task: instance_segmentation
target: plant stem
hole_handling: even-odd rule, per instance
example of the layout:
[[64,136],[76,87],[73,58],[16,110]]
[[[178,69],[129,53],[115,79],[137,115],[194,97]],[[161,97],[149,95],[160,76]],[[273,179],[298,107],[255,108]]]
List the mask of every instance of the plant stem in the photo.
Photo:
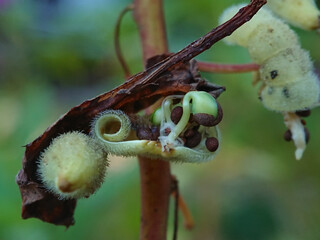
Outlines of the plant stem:
[[141,217],[140,236],[140,240],[164,240],[166,239],[169,199],[171,188],[170,167],[169,163],[162,160],[153,160],[145,158],[140,156],[139,159],[141,183]]
[[134,17],[138,25],[142,46],[143,55],[144,63],[151,57],[162,54],[168,52],[168,47],[165,29],[165,24],[164,20],[163,11],[162,0],[134,0]]
[[197,61],[199,71],[209,72],[214,73],[243,73],[247,72],[258,71],[260,66],[259,65],[254,63],[244,64],[220,64],[216,63],[206,62]]
[[[165,161],[154,159],[154,160],[139,156],[140,173],[141,181],[141,217],[140,240],[165,240],[166,238],[168,216],[169,200],[171,189],[171,184],[170,163]],[[154,56],[168,52],[168,48],[166,36],[164,19],[163,15],[162,0],[134,0],[134,16],[138,26],[142,45],[144,63],[146,64],[147,59]]]

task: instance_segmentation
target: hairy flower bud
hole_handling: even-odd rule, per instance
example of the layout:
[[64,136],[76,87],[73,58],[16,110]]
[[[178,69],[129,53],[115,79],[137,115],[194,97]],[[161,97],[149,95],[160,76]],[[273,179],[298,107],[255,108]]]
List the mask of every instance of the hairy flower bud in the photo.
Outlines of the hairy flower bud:
[[[251,20],[240,27],[228,37],[226,39],[227,42],[240,45],[247,48],[252,59],[256,63],[260,64],[259,74],[259,78],[261,85],[259,92],[259,96],[263,104],[267,109],[279,112],[293,112],[312,108],[319,105],[320,88],[319,81],[313,70],[313,65],[308,52],[302,49],[297,36],[294,31],[290,29],[288,25],[278,18],[268,9],[262,8]],[[233,16],[242,5],[236,5],[225,10],[220,19],[221,23],[229,19],[230,15]],[[295,8],[299,8],[299,4],[303,5],[308,3],[308,0],[303,1],[287,1],[287,6],[295,3]],[[286,1],[275,0],[279,5]]]
[[320,21],[319,20],[320,16],[320,12],[314,0],[289,0],[291,1],[283,0],[268,0],[267,6],[280,16],[290,23],[303,29],[310,30],[319,29],[320,25]]
[[107,155],[95,141],[95,140],[84,134],[79,132],[68,132],[54,139],[48,148],[40,155],[38,173],[45,187],[50,191],[62,199],[77,198],[87,197],[95,192],[100,186],[103,181],[105,175],[107,163]]

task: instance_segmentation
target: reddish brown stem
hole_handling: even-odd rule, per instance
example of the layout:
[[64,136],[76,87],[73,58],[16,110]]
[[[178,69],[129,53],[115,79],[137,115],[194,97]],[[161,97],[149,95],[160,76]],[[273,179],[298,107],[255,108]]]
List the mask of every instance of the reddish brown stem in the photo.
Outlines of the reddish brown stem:
[[140,238],[142,240],[166,240],[167,225],[168,211],[171,179],[170,178],[170,167],[169,163],[161,160],[154,160],[146,158],[140,156],[139,159],[140,168],[141,186],[141,215]]
[[134,0],[135,7],[134,10],[134,17],[138,25],[142,45],[144,64],[148,58],[168,52],[168,46],[167,42],[163,12],[162,0]]
[[[168,214],[170,191],[171,193],[171,180],[170,167],[169,163],[162,160],[157,160],[139,156],[140,173],[141,181],[141,216],[140,239],[143,240],[165,240],[166,238]],[[134,0],[134,16],[138,25],[142,46],[144,63],[146,63],[147,59],[153,56],[168,52],[168,47],[166,37],[165,28],[162,5],[162,0]]]
[[255,71],[259,70],[259,65],[254,63],[246,64],[220,64],[216,63],[204,62],[197,61],[198,65],[198,69],[201,71],[215,73],[242,73]]

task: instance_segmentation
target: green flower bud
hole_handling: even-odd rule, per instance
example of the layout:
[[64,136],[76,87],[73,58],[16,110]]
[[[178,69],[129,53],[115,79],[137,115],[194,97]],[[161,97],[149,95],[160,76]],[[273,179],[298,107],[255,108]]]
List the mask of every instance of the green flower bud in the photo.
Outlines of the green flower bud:
[[212,115],[215,117],[217,117],[218,110],[218,106],[216,101],[215,98],[208,93],[203,91],[193,91],[188,93],[187,93],[185,97],[186,99],[190,99],[192,100],[191,111],[194,114],[199,113],[203,113]]
[[162,110],[160,106],[159,108],[157,108],[151,116],[150,120],[153,125],[160,125],[163,118]]
[[78,198],[87,197],[95,192],[100,186],[104,179],[107,163],[107,155],[95,141],[95,140],[84,134],[79,132],[68,132],[54,139],[50,145],[41,155],[39,160],[38,173],[46,189],[63,199]]
[[175,145],[179,144],[176,140],[181,132],[184,130],[187,125],[189,121],[191,112],[194,113],[203,113],[211,115],[215,117],[217,117],[218,111],[218,106],[216,101],[214,97],[212,97],[209,93],[202,91],[189,91],[183,98],[182,104],[183,112],[181,119],[171,132],[168,137],[169,144],[171,144]]
[[293,0],[289,1],[283,0],[268,0],[267,6],[280,16],[290,23],[303,29],[310,30],[319,29],[320,25],[319,19],[320,15],[320,12],[314,0]]

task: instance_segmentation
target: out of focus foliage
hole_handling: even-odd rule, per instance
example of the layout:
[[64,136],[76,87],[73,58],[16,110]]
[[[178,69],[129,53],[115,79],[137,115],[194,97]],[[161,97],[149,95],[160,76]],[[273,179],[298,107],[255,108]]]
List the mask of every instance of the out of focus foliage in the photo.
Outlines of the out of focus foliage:
[[[133,159],[112,158],[107,179],[100,191],[89,199],[80,200],[76,212],[76,225],[67,230],[62,227],[53,226],[35,219],[24,220],[20,219],[20,193],[13,179],[20,168],[25,145],[38,136],[65,111],[86,99],[109,90],[124,81],[122,71],[115,57],[113,37],[115,23],[118,13],[131,1],[91,0],[32,0],[26,1],[0,0],[0,239],[15,240],[41,239],[45,240],[62,239],[137,239],[139,234],[139,178],[137,162]],[[294,145],[283,141],[282,135],[285,130],[281,115],[265,110],[257,98],[257,87],[252,87],[250,74],[203,74],[208,80],[227,86],[227,91],[219,98],[224,110],[224,119],[221,125],[223,137],[222,149],[214,161],[202,165],[183,164],[172,164],[172,171],[179,179],[182,194],[190,207],[195,219],[195,229],[191,232],[185,231],[180,220],[179,239],[262,240],[320,240],[320,165],[318,144],[320,140],[320,109],[314,109],[306,123],[312,136],[302,161],[294,161]],[[241,1],[230,0],[222,1],[165,1],[165,11],[170,49],[175,52],[216,26],[218,17],[225,7]],[[140,45],[136,27],[130,14],[124,18],[121,30],[121,42],[125,56],[133,74],[142,70]],[[246,50],[219,42],[208,51],[197,58],[202,60],[229,63],[244,63],[250,61]],[[320,67],[319,34],[295,29],[300,36],[303,47],[309,50],[316,66]],[[169,235],[172,231],[172,213],[169,225]]]

